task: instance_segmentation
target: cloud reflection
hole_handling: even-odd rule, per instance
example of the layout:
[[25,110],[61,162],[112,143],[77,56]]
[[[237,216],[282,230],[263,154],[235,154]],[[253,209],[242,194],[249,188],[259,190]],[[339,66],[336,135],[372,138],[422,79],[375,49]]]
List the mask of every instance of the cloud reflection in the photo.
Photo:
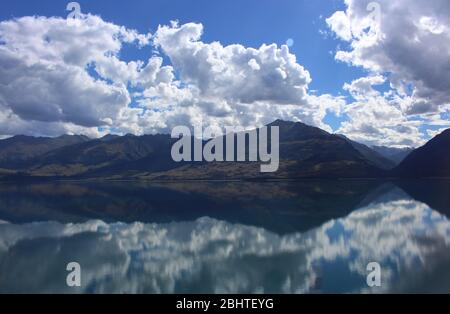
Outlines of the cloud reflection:
[[[450,261],[450,225],[448,219],[426,206],[405,196],[373,202],[341,219],[332,220],[308,232],[278,235],[262,228],[230,223],[210,218],[201,218],[191,222],[178,222],[162,224],[120,223],[108,224],[101,221],[91,221],[79,224],[66,224],[48,222],[19,225],[4,223],[0,224],[0,292],[74,292],[97,293],[273,293],[338,292],[450,292],[450,272],[447,266]],[[82,286],[79,290],[65,287],[66,264],[72,261],[80,262],[82,269]],[[373,261],[380,263],[382,268],[382,287],[371,290],[366,286],[366,264]]]

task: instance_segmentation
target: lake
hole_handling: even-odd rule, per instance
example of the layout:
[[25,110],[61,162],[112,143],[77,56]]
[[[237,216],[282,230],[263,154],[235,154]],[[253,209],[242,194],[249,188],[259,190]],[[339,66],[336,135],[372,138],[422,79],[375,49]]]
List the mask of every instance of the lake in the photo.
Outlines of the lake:
[[[383,181],[371,180],[307,180],[295,182],[191,182],[169,183],[121,182],[80,182],[0,183],[0,293],[357,293],[450,292],[450,180]],[[68,287],[66,264],[76,261],[81,267],[81,287]],[[367,284],[368,264],[376,262],[380,267],[381,285],[372,287]]]

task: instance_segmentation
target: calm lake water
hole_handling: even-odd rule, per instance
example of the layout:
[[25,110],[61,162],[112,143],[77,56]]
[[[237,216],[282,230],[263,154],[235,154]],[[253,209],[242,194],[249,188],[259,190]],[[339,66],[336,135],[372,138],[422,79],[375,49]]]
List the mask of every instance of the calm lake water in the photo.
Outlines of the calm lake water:
[[[98,183],[62,182],[26,184],[22,183],[0,183],[0,293],[33,292],[44,293],[333,293],[450,292],[450,181],[440,180],[389,182],[356,180],[345,181],[320,181],[255,183],[177,183],[157,184],[128,182]],[[66,286],[66,264],[76,262],[81,265],[82,285],[79,289]],[[369,288],[366,282],[369,262],[377,262],[381,267],[381,286]]]

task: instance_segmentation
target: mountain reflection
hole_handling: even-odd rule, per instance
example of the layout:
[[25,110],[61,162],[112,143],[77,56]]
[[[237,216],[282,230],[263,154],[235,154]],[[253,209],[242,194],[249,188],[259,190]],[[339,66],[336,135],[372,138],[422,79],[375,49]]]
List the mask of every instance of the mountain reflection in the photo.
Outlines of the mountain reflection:
[[268,183],[230,182],[203,183],[197,182],[154,184],[131,182],[96,182],[70,183],[64,182],[28,184],[0,184],[0,219],[16,223],[23,223],[39,221],[57,221],[63,223],[79,223],[97,219],[107,222],[125,222],[166,223],[176,221],[193,221],[206,216],[220,220],[252,226],[261,227],[279,234],[286,234],[307,230],[321,225],[331,219],[343,217],[364,204],[373,193],[374,198],[381,183],[376,181],[351,180],[347,181],[329,181],[314,180],[302,182],[272,182]]
[[[20,190],[15,186],[2,187],[2,200],[8,195],[9,206],[17,201],[17,195],[35,195],[20,200],[30,205],[35,200],[29,211],[42,218],[59,213],[54,222],[0,223],[0,292],[69,292],[100,293],[104,292],[127,293],[264,293],[353,292],[450,292],[450,224],[446,216],[436,211],[392,184],[358,181],[332,184],[331,182],[251,184],[253,188],[244,188],[237,183],[160,186],[141,186],[148,194],[161,193],[143,199],[154,202],[144,207],[144,201],[137,197],[133,206],[132,191],[140,190],[134,185],[129,190],[116,187],[94,189],[81,185],[59,186],[60,190],[36,184]],[[132,218],[150,221],[153,214],[154,223],[138,222],[122,223],[84,219],[90,215],[100,215],[97,211],[92,212],[94,200],[101,204],[102,195],[110,197],[112,191],[121,191],[106,209],[105,217],[109,219],[126,216],[128,210]],[[65,286],[65,265],[72,261],[80,263],[82,270],[82,287],[74,289]],[[369,288],[366,284],[366,265],[370,262],[379,262],[382,268],[382,287]],[[19,220],[28,214],[25,209],[13,216],[2,201],[2,213]],[[180,208],[173,202],[162,203],[168,190],[176,194]],[[55,201],[65,194],[68,205],[58,212]],[[73,209],[78,205],[72,204],[81,194],[85,203],[79,203],[80,216]],[[192,206],[206,206],[193,214],[182,214]],[[63,221],[75,217],[80,221],[74,224]],[[238,211],[245,211],[242,220],[238,221]],[[267,222],[263,219],[278,219],[278,222]],[[210,205],[210,214],[202,212]],[[179,214],[182,218],[169,220]],[[169,213],[163,216],[164,207]],[[228,205],[231,213],[225,213]],[[250,219],[252,213],[258,218]],[[202,214],[210,217],[195,217]]]

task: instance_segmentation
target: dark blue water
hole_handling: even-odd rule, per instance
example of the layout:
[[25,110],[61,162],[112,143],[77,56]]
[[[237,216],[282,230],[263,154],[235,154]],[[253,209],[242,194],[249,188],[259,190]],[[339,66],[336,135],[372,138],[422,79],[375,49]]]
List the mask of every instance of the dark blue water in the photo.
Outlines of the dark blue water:
[[[27,292],[50,293],[335,293],[450,292],[450,182],[445,180],[386,182],[357,180],[351,181],[317,181],[256,183],[178,183],[154,184],[130,182],[87,183],[75,182],[32,183],[0,183],[0,293]],[[66,285],[66,264],[77,261],[81,267],[82,286],[77,289]],[[366,282],[367,264],[373,262],[380,264],[381,286],[369,287]]]

